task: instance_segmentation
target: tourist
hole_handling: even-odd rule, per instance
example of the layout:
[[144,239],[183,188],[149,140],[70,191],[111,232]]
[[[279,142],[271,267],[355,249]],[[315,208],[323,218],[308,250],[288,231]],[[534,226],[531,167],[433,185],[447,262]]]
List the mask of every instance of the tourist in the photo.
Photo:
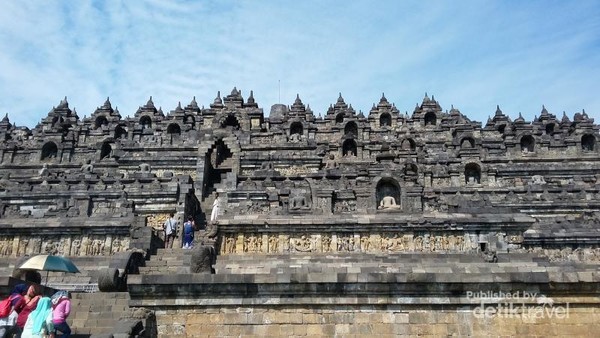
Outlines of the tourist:
[[15,307],[21,299],[22,299],[28,288],[26,284],[17,284],[13,289],[10,295],[12,309],[10,313],[7,317],[0,318],[0,338],[11,337],[17,318],[18,314],[15,310]]
[[219,203],[220,205],[219,193],[217,192],[215,196],[215,200],[213,201],[211,214],[210,219],[210,221],[214,223],[216,222],[219,211]]
[[39,300],[35,309],[29,315],[22,332],[21,338],[34,338],[49,337],[54,331],[53,318],[52,303],[50,297],[41,297]]
[[183,228],[184,235],[183,236],[183,248],[186,249],[191,249],[193,245],[194,233],[194,222],[192,216],[189,216],[187,221],[184,223]]
[[[71,303],[68,291],[57,291],[52,297],[52,301],[53,317],[52,321],[54,326],[55,337],[62,337],[67,338],[71,335],[71,330],[66,320],[70,314],[71,308]],[[63,333],[59,336],[58,332]]]
[[175,214],[171,213],[169,218],[167,219],[163,225],[163,228],[165,236],[165,248],[172,248],[173,246],[174,241],[177,235],[177,220],[174,219],[174,215]]
[[15,310],[18,314],[15,330],[17,337],[21,337],[21,334],[29,316],[32,311],[36,309],[38,301],[41,297],[41,295],[38,285],[31,285],[22,299],[15,305]]

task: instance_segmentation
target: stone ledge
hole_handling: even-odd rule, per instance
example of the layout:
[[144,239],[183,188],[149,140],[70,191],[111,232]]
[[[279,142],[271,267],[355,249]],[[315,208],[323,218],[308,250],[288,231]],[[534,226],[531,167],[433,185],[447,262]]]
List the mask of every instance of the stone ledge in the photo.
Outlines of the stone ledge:
[[489,275],[481,274],[463,275],[426,273],[422,274],[337,274],[330,277],[325,274],[296,274],[277,276],[184,274],[178,275],[130,275],[128,282],[130,297],[130,306],[156,307],[167,306],[268,304],[413,304],[439,304],[442,298],[444,303],[469,304],[473,301],[464,299],[468,292],[492,292],[540,294],[550,297],[585,295],[596,302],[600,303],[600,284],[595,282],[573,281],[551,281],[537,273],[531,274],[521,273],[495,274]]

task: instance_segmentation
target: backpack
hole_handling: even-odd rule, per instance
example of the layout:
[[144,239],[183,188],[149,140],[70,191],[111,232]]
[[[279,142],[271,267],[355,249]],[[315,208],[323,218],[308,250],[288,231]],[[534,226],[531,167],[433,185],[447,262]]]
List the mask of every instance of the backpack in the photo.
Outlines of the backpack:
[[13,299],[11,295],[0,302],[0,318],[4,318],[9,316],[12,310],[12,301]]

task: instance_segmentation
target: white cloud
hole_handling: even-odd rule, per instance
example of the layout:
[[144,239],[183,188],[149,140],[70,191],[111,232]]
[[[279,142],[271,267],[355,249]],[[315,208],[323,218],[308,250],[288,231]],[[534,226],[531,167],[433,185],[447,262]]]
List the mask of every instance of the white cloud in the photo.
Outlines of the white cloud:
[[483,121],[494,112],[497,103],[508,114],[515,117],[520,110],[528,120],[540,112],[542,103],[560,117],[564,109],[571,116],[583,108],[600,122],[600,98],[594,93],[599,76],[600,6],[595,1],[571,3],[525,2],[424,2],[261,1],[190,2],[189,1],[69,2],[5,1],[0,4],[0,94],[0,113],[8,112],[12,122],[33,127],[66,95],[82,116],[91,114],[108,96],[124,115],[130,115],[151,96],[166,111],[173,110],[180,100],[184,106],[195,96],[199,104],[209,106],[218,91],[226,96],[235,85],[247,97],[252,89],[258,103],[268,113],[271,105],[279,101],[279,80],[281,84],[281,103],[292,104],[297,93],[317,113],[324,113],[341,92],[347,102],[366,114],[382,93],[402,111],[411,112],[426,92],[435,96],[445,110],[452,104],[472,119]]

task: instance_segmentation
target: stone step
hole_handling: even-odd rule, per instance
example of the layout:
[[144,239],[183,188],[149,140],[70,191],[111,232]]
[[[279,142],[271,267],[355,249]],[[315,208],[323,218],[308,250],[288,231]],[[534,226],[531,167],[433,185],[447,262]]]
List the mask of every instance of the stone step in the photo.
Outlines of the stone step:
[[[481,260],[478,262],[431,262],[433,261],[415,262],[398,261],[392,262],[367,262],[345,261],[332,261],[328,262],[320,261],[279,260],[266,261],[262,260],[254,261],[236,261],[222,262],[218,260],[214,266],[224,267],[228,266],[233,267],[253,266],[260,267],[268,266],[275,267],[297,267],[315,265],[336,267],[363,266],[373,266],[377,267],[388,266],[450,266],[448,265],[458,266],[462,265],[469,266],[488,265],[488,263]],[[543,266],[543,264],[539,264],[535,262],[512,262],[508,263],[495,263],[500,266],[528,266],[532,267],[539,266]]]
[[420,272],[451,273],[458,271],[466,273],[493,272],[524,272],[540,270],[545,270],[539,262],[528,260],[517,262],[504,262],[492,264],[484,261],[481,256],[474,254],[409,254],[403,253],[386,255],[376,254],[351,254],[295,255],[267,254],[231,255],[219,256],[214,267],[217,274],[278,274],[301,273],[400,273],[407,272],[416,273]]
[[111,333],[119,319],[127,317],[130,311],[128,304],[130,295],[126,292],[94,293],[72,293],[71,310],[71,314],[68,320],[71,326],[74,335],[106,334]]
[[185,274],[190,273],[190,268],[188,267],[141,267],[139,268],[140,274],[150,275],[148,274]]
[[145,267],[151,268],[156,267],[169,267],[186,266],[190,263],[186,264],[181,261],[176,261],[174,260],[170,261],[166,261],[162,260],[164,261],[147,261]]
[[191,260],[191,255],[189,250],[186,250],[186,252],[177,254],[173,254],[171,253],[167,254],[163,254],[153,255],[149,261],[161,263],[182,262],[190,262]]
[[183,248],[160,248],[155,255],[151,256],[150,260],[147,260],[144,267],[140,267],[139,270],[140,274],[171,274],[190,273],[191,255],[191,251]]
[[[328,263],[334,263],[345,262],[352,263],[357,262],[382,263],[389,263],[408,264],[412,263],[421,264],[425,263],[430,264],[479,263],[484,261],[482,256],[478,254],[467,254],[445,253],[432,254],[412,253],[400,253],[387,255],[363,253],[358,253],[354,254],[315,254],[310,256],[301,254],[236,254],[222,255],[218,257],[217,263],[240,262],[244,263],[253,261],[260,262],[292,262],[307,263],[311,262]],[[511,264],[517,263],[522,264],[540,264],[548,260],[541,258],[539,259],[511,259],[501,255],[501,262]]]

